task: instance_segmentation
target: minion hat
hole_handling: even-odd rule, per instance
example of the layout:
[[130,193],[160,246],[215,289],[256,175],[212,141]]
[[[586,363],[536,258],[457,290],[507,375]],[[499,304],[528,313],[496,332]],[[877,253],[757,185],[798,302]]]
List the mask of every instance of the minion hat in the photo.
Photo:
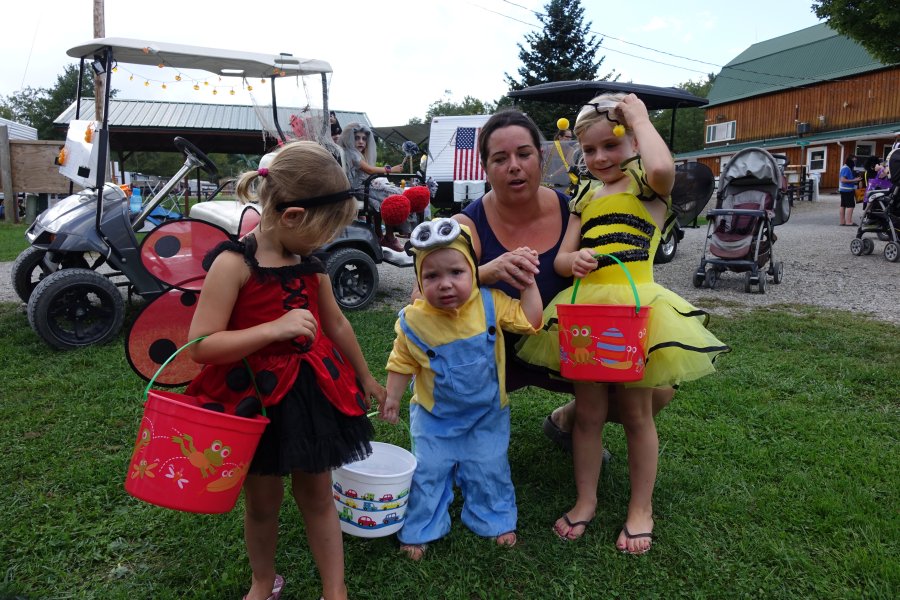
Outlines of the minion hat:
[[477,265],[469,228],[452,219],[442,218],[438,218],[421,223],[412,230],[407,247],[407,251],[414,256],[414,264],[416,275],[416,280],[420,290],[422,290],[421,267],[425,257],[434,251],[445,248],[452,248],[461,252],[469,264],[473,275],[473,293],[478,289],[479,283]]

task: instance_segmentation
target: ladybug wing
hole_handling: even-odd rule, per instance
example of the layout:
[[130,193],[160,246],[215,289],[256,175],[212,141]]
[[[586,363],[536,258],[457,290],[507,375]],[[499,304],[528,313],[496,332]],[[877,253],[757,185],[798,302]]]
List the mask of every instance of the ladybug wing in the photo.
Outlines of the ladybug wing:
[[150,275],[167,285],[187,291],[199,291],[206,273],[202,266],[203,260],[207,253],[221,243],[233,238],[222,228],[207,222],[193,219],[183,219],[176,221],[169,221],[150,231],[140,245],[140,257],[143,265]]
[[[188,342],[188,334],[199,292],[171,289],[144,306],[131,325],[126,341],[126,357],[133,370],[145,380],[150,381],[168,359],[181,347]],[[155,382],[162,386],[176,386],[185,385],[199,373],[201,365],[191,360],[185,351],[175,357],[158,376]]]
[[238,233],[239,238],[244,236],[254,229],[260,221],[261,217],[258,208],[253,205],[248,205],[242,212],[239,224]]

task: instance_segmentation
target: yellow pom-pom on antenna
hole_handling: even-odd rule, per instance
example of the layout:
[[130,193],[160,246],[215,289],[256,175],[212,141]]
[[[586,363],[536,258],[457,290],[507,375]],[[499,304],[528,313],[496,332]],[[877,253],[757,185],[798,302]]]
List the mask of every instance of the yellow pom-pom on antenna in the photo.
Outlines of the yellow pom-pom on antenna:
[[617,125],[613,127],[613,134],[617,137],[621,137],[625,135],[626,131],[625,127],[621,124],[617,124]]
[[563,131],[569,129],[570,124],[568,119],[563,117],[557,120],[557,128],[561,131]]

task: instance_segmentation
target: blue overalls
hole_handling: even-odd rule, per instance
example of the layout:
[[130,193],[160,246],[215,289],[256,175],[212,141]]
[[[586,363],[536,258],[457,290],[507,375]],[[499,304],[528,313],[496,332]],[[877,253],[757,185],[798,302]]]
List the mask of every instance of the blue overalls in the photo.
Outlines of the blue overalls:
[[441,346],[429,347],[409,327],[402,311],[400,315],[401,327],[406,336],[428,356],[434,374],[434,404],[432,413],[418,404],[410,405],[410,425],[418,466],[414,472],[404,526],[397,533],[402,544],[422,544],[444,537],[450,530],[449,507],[453,499],[453,481],[460,487],[464,501],[461,516],[463,523],[478,536],[493,537],[516,529],[517,510],[507,453],[510,436],[510,406],[500,407],[499,383],[495,353],[496,335],[496,318],[490,290],[482,288],[480,292],[486,318],[485,331],[468,339],[456,340]]

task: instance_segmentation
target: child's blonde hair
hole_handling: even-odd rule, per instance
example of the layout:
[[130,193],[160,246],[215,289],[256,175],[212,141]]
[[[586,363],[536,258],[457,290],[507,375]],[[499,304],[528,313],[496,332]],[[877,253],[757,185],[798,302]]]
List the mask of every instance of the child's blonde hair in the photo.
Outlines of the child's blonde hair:
[[583,132],[593,125],[599,122],[608,122],[612,125],[620,124],[625,127],[626,133],[631,133],[631,129],[628,123],[616,112],[615,107],[627,96],[622,93],[603,93],[584,105],[577,115],[574,130],[575,135],[580,139]]
[[306,207],[296,223],[297,229],[303,232],[310,250],[320,247],[331,240],[353,221],[357,214],[357,202],[350,194],[350,183],[342,168],[331,154],[317,143],[310,141],[298,141],[284,145],[274,156],[268,166],[243,173],[236,184],[236,194],[242,202],[258,201],[261,209],[260,229],[268,229],[277,226],[283,209],[279,211],[279,204],[297,202],[291,206],[303,206],[302,200],[347,192],[347,198],[321,205]]

